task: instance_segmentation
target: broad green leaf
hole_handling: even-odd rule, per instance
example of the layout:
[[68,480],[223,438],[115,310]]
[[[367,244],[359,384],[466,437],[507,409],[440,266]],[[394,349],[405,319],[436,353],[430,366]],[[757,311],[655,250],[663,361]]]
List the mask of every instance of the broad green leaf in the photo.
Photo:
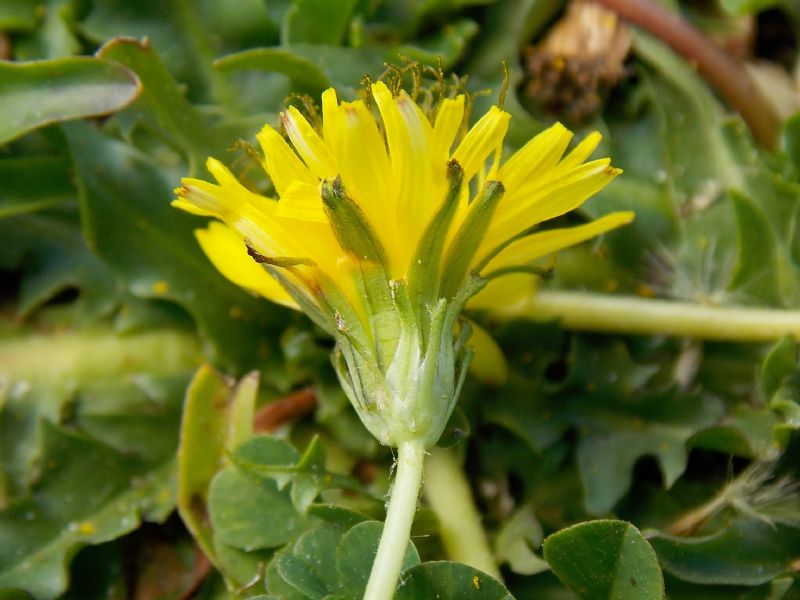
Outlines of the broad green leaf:
[[208,504],[212,527],[221,540],[227,544],[247,551],[278,547],[290,541],[309,527],[309,522],[296,512],[287,493],[279,491],[274,481],[252,478],[234,467],[229,467],[218,473],[212,481],[209,490]]
[[718,532],[704,537],[684,538],[654,532],[649,538],[665,571],[682,580],[701,584],[756,585],[762,584],[785,572],[800,558],[800,528],[778,523],[767,522],[750,517],[738,517]]
[[[375,521],[368,521],[356,525],[343,536],[336,550],[336,569],[338,573],[341,593],[348,598],[355,600],[362,598],[364,593],[383,529],[383,523]],[[409,541],[403,560],[401,571],[401,578],[405,579],[403,573],[421,562],[414,544]]]
[[124,280],[135,295],[176,301],[194,317],[207,343],[214,362],[229,371],[238,372],[264,364],[270,353],[270,339],[264,334],[276,320],[279,309],[242,291],[221,276],[202,253],[194,239],[193,230],[201,222],[171,207],[172,189],[177,182],[171,179],[145,156],[131,147],[106,136],[87,124],[73,124],[66,130],[79,182],[85,234],[94,251]]
[[108,114],[123,108],[135,99],[142,89],[137,78],[128,68],[99,59],[84,57],[72,57],[26,63],[0,62],[0,105],[3,111],[0,120],[0,143],[7,142],[44,125],[81,118]]
[[243,378],[234,390],[223,377],[205,364],[199,369],[186,392],[178,453],[178,510],[185,524],[210,560],[215,560],[213,536],[208,520],[208,493],[210,483],[218,469],[227,463],[225,453],[231,451],[252,432],[255,397],[258,385],[258,375],[253,373]]
[[77,193],[70,178],[68,161],[62,157],[47,155],[33,155],[35,156],[15,157],[0,160],[0,181],[3,181],[3,187],[0,191],[0,218],[41,210],[77,198]]
[[664,597],[664,582],[654,550],[634,526],[623,521],[599,520],[579,524],[560,531],[548,537],[544,543],[544,556],[559,579],[582,598],[589,600],[645,600],[658,600]]
[[395,600],[421,600],[427,598],[457,598],[467,600],[513,600],[512,596],[501,583],[481,571],[460,563],[448,561],[437,561],[420,564],[409,568],[402,576],[402,582],[395,595]]
[[175,465],[170,461],[152,470],[137,459],[118,453],[109,447],[85,437],[45,423],[43,430],[43,474],[31,497],[11,505],[0,514],[0,539],[6,540],[0,547],[0,587],[18,587],[28,591],[40,600],[52,599],[61,594],[67,586],[66,564],[76,549],[85,544],[97,544],[113,539],[137,528],[142,520],[163,521],[174,507],[172,480]]
[[350,20],[350,16],[358,0],[293,0],[285,15],[281,35],[281,44],[312,43],[339,45],[347,30]]

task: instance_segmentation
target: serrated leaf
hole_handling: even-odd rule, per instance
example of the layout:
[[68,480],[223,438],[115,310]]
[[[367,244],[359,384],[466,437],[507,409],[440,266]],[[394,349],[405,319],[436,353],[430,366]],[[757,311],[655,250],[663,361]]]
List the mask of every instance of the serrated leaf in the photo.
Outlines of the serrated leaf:
[[684,538],[654,532],[648,539],[657,553],[664,570],[685,581],[702,584],[757,585],[768,582],[775,577],[789,570],[791,564],[800,558],[800,529],[777,523],[771,523],[748,517],[738,517],[718,532],[704,537]]
[[[120,336],[103,326],[85,331],[63,331],[57,334],[34,333],[25,329],[13,329],[0,336],[0,454],[3,469],[0,478],[0,502],[24,494],[35,478],[41,432],[45,422],[58,423],[68,420],[92,430],[101,412],[106,420],[123,418],[101,435],[124,453],[160,461],[172,454],[176,444],[174,421],[185,375],[194,365],[198,350],[195,338],[184,332],[167,329]],[[83,393],[87,400],[98,396],[102,398],[101,405],[84,404]],[[138,422],[140,426],[138,439],[127,427]],[[123,414],[133,418],[129,424]]]
[[94,319],[106,316],[120,300],[112,273],[87,247],[78,228],[74,214],[70,211],[44,211],[34,214],[21,214],[0,220],[0,237],[6,242],[0,250],[0,266],[7,270],[16,270],[25,267],[17,300],[17,313],[23,317],[28,317],[41,306],[66,289],[77,288],[80,293],[80,302],[77,307],[85,317]]
[[402,577],[402,582],[395,595],[395,600],[420,600],[426,598],[457,598],[467,600],[513,600],[512,596],[501,583],[481,571],[460,563],[448,561],[435,561],[417,565],[407,570]]
[[31,498],[14,504],[0,514],[0,538],[7,540],[0,548],[0,587],[21,587],[42,600],[54,598],[63,592],[67,585],[66,563],[80,545],[105,542],[135,529],[142,520],[163,520],[175,506],[171,480],[175,469],[172,460],[152,470],[140,461],[118,453],[102,444],[45,423],[43,430],[44,444],[44,473]]
[[560,531],[548,537],[544,543],[544,556],[559,579],[582,598],[589,600],[660,599],[664,597],[664,582],[654,550],[634,526],[623,521],[599,520],[576,525]]
[[26,63],[0,61],[0,105],[4,111],[0,123],[0,143],[7,142],[44,125],[75,119],[108,114],[123,108],[135,99],[140,91],[139,81],[131,71],[122,66],[98,59],[83,57],[72,57]]
[[220,155],[234,141],[235,135],[231,132],[224,134],[215,123],[203,118],[189,102],[155,50],[146,44],[130,39],[113,39],[98,50],[98,56],[121,64],[137,74],[142,84],[142,92],[137,100],[117,117],[129,133],[139,123],[158,135],[164,137],[168,143],[179,147],[190,160],[190,173],[196,173],[209,155]]

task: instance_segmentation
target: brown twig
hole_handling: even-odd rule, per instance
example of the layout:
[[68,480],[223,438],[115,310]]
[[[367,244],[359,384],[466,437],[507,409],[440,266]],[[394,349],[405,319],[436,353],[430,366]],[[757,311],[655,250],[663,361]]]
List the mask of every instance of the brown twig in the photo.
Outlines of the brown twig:
[[765,99],[744,69],[722,48],[676,14],[657,5],[651,0],[595,0],[630,22],[641,27],[665,42],[695,66],[701,75],[714,86],[730,105],[737,110],[748,125],[758,143],[765,148],[775,149],[781,124],[780,118]]
[[313,411],[317,403],[316,393],[313,388],[304,388],[264,406],[256,413],[254,427],[255,432],[271,433],[289,421],[301,418]]

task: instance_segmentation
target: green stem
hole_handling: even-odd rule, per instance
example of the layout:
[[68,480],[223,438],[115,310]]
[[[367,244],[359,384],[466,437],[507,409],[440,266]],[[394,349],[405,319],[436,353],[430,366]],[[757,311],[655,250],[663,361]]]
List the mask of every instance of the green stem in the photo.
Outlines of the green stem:
[[540,290],[529,300],[504,308],[501,314],[508,317],[523,317],[542,321],[557,319],[568,329],[633,334],[682,336],[716,340],[755,342],[773,341],[787,335],[800,336],[800,311],[726,306],[710,306],[692,303],[580,292]]
[[386,520],[376,556],[364,596],[364,600],[389,600],[393,597],[410,537],[411,526],[417,507],[421,483],[425,451],[423,439],[401,442],[398,447],[397,472],[391,493]]
[[481,523],[481,517],[475,505],[470,487],[457,454],[453,451],[433,448],[425,463],[426,475],[424,486],[424,492],[427,502],[438,518],[440,525],[440,533],[444,547],[449,558],[476,568],[500,580],[501,575],[489,546],[486,534]]

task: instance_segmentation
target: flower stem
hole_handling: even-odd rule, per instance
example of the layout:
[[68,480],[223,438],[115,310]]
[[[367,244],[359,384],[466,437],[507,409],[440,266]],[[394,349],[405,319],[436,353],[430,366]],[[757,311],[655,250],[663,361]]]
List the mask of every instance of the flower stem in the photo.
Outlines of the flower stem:
[[427,501],[439,520],[442,541],[449,558],[476,568],[499,580],[501,576],[493,555],[489,547],[486,533],[482,527],[480,515],[475,505],[470,487],[456,453],[452,451],[433,448],[428,456],[425,466],[427,476],[424,485],[424,491]]
[[393,597],[410,537],[411,526],[417,507],[421,483],[425,452],[424,441],[420,439],[400,443],[398,447],[397,472],[391,492],[387,515],[377,553],[364,596],[364,600],[389,600]]
[[502,312],[502,316],[531,318],[540,321],[558,319],[566,329],[632,334],[684,336],[705,339],[750,342],[762,342],[773,341],[787,335],[800,336],[800,311],[727,306],[710,306],[693,303],[579,292],[539,290],[530,300],[507,307]]

